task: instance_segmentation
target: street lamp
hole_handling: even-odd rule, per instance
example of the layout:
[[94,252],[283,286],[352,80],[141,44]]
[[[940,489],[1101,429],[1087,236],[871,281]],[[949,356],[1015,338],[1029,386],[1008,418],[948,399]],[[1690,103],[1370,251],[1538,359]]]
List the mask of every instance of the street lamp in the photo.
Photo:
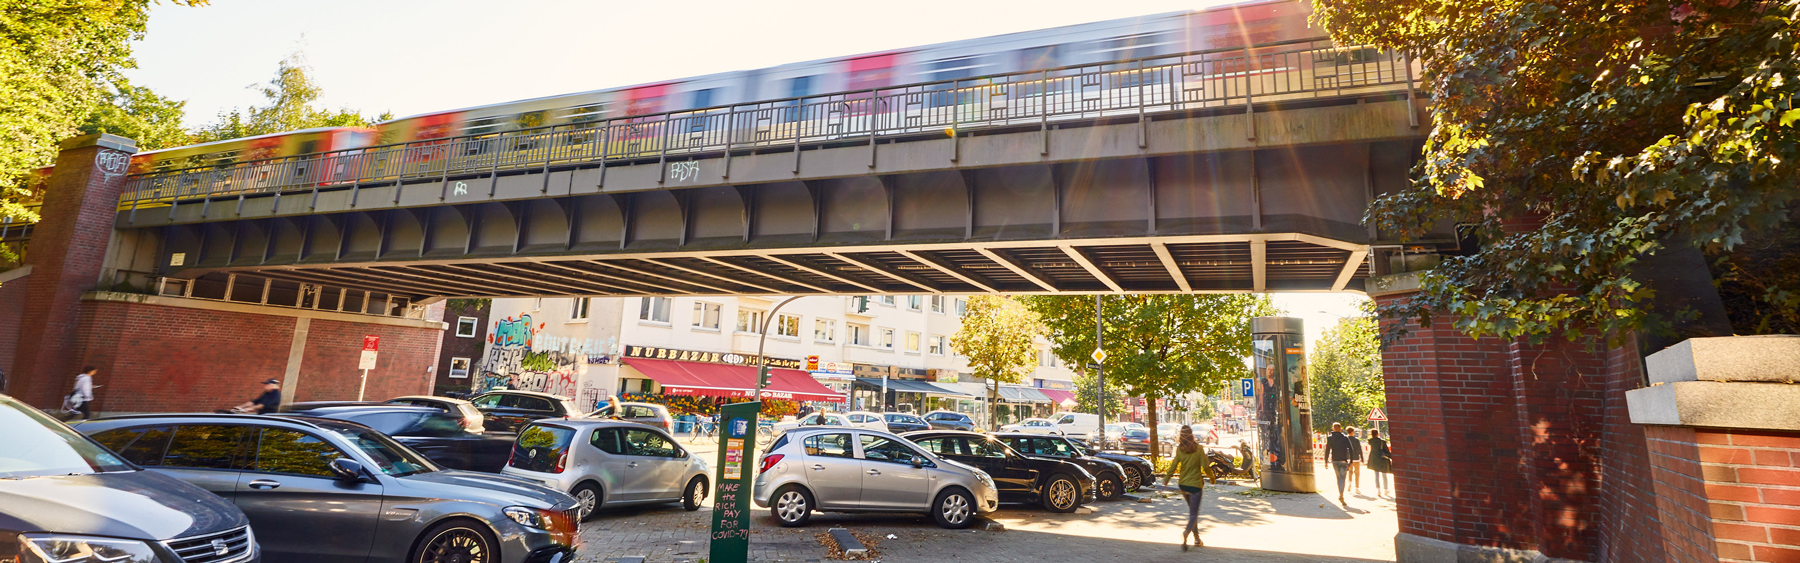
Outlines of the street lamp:
[[757,381],[752,400],[760,401],[760,394],[769,379],[769,369],[766,363],[765,347],[769,324],[775,317],[777,312],[784,306],[800,298],[802,296],[792,296],[780,302],[771,309],[763,321],[760,331],[759,339],[757,369]]

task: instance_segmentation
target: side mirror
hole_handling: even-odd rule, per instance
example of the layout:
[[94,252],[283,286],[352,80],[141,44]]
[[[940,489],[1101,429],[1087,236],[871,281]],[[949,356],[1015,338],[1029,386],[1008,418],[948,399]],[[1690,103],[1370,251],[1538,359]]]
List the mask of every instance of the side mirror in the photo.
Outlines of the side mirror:
[[338,479],[344,481],[360,481],[363,477],[363,470],[361,464],[349,458],[337,458],[330,462],[328,466],[332,474]]
[[911,464],[915,469],[920,468],[924,466],[923,460],[917,457],[913,457],[911,460]]

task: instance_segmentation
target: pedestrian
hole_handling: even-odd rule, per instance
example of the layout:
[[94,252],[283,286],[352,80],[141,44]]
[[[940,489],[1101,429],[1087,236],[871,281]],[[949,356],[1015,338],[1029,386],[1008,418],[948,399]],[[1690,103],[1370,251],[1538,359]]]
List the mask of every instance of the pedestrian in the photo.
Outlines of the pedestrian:
[[1325,447],[1328,461],[1331,465],[1335,474],[1338,493],[1338,499],[1341,505],[1348,506],[1344,496],[1351,455],[1352,444],[1349,438],[1342,433],[1342,424],[1333,422],[1331,427],[1332,431],[1327,437]]
[[250,414],[270,414],[278,412],[281,401],[280,381],[276,379],[268,379],[263,382],[264,390],[258,397],[233,408],[232,411]]
[[1166,487],[1171,477],[1180,473],[1179,488],[1188,508],[1188,520],[1182,536],[1182,551],[1188,551],[1188,536],[1192,534],[1195,546],[1204,548],[1204,543],[1199,537],[1197,519],[1202,500],[1205,480],[1204,470],[1207,460],[1205,453],[1196,440],[1192,428],[1184,425],[1180,427],[1178,445],[1172,457],[1168,472],[1162,481]]
[[1363,443],[1359,436],[1359,430],[1355,427],[1346,427],[1345,434],[1352,443],[1351,456],[1351,461],[1349,469],[1349,481],[1356,494],[1361,495],[1360,482],[1360,475],[1365,457]]
[[1370,429],[1368,466],[1374,473],[1375,484],[1378,490],[1378,498],[1385,494],[1391,499],[1393,495],[1389,491],[1388,475],[1392,470],[1392,454],[1387,440],[1381,437],[1381,432],[1377,429]]
[[87,420],[92,418],[91,403],[93,399],[93,385],[92,376],[97,372],[97,368],[90,366],[85,366],[76,376],[72,392],[65,399],[66,410],[77,412],[82,420]]

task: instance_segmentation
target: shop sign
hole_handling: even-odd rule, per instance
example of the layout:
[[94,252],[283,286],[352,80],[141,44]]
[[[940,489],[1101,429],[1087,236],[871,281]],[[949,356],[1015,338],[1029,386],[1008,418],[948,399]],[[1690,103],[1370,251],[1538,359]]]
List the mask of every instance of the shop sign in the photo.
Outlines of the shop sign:
[[[724,364],[754,367],[758,365],[758,356],[745,354],[693,351],[667,348],[627,345],[624,357],[650,359]],[[802,360],[770,357],[766,361],[770,368],[801,369],[805,367]]]

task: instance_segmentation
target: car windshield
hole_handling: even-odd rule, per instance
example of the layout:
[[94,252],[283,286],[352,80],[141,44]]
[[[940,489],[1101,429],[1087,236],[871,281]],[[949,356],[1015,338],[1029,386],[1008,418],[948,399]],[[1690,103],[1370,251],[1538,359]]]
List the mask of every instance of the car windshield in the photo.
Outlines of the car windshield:
[[0,428],[6,429],[0,448],[0,480],[61,475],[74,475],[138,470],[105,448],[36,409],[0,394]]
[[399,477],[443,470],[424,456],[394,441],[381,433],[365,427],[319,420],[312,423],[343,438],[375,462],[381,472],[392,476]]

